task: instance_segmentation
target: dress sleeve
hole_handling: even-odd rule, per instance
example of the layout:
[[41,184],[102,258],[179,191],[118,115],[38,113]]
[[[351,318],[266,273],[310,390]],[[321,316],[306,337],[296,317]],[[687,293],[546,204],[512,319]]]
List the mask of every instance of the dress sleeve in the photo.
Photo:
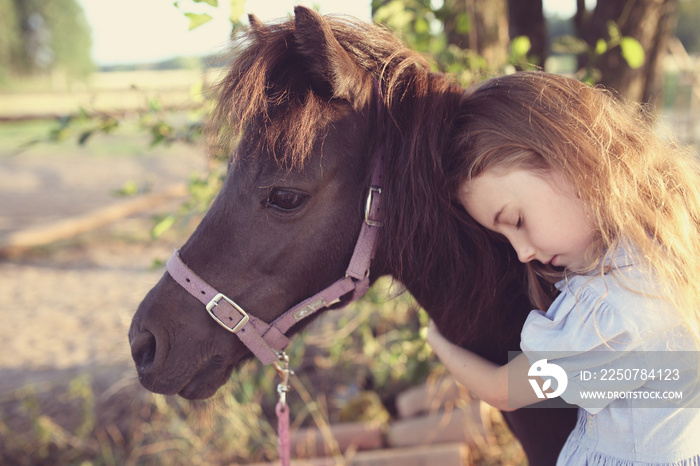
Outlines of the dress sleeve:
[[521,336],[521,347],[531,365],[554,364],[562,368],[567,375],[566,388],[559,396],[569,403],[577,405],[595,415],[616,398],[590,399],[592,395],[582,393],[600,390],[608,391],[614,385],[615,391],[629,391],[639,388],[644,382],[640,378],[616,381],[613,385],[608,380],[611,370],[646,367],[646,362],[637,358],[645,358],[643,351],[634,351],[641,349],[638,328],[626,313],[622,312],[606,298],[606,294],[595,287],[585,285],[574,289],[566,286],[547,312],[531,311],[524,325]]

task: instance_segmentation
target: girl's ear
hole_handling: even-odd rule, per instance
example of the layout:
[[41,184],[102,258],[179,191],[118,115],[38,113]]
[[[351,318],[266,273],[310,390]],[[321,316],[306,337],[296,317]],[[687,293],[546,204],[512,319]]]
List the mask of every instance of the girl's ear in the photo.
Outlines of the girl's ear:
[[298,52],[306,62],[310,80],[315,91],[326,98],[339,98],[349,101],[357,112],[367,104],[371,96],[372,87],[370,74],[355,62],[335,38],[328,22],[318,13],[312,10],[298,5],[295,9],[295,31],[294,35]]

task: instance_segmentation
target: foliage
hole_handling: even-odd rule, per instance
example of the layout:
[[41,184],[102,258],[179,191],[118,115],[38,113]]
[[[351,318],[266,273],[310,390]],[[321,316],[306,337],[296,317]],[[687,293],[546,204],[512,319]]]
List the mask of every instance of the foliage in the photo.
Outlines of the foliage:
[[179,225],[184,227],[190,223],[193,219],[198,218],[208,210],[211,204],[221,188],[226,175],[225,168],[221,164],[217,164],[216,168],[212,169],[207,176],[192,175],[188,183],[188,199],[182,203],[176,212],[169,213],[156,217],[154,225],[151,231],[151,235],[153,239],[157,239],[174,226]]
[[629,67],[633,69],[639,68],[644,64],[645,58],[645,53],[643,48],[639,41],[634,38],[626,36],[622,36],[618,27],[614,22],[608,21],[608,28],[609,40],[601,38],[597,40],[595,46],[591,46],[583,40],[576,37],[567,35],[556,38],[552,45],[552,50],[557,53],[580,55],[587,55],[589,58],[585,67],[577,72],[577,76],[581,81],[594,84],[600,80],[600,70],[596,67],[596,63],[604,53],[616,47],[620,47],[622,56],[626,61]]
[[[136,380],[123,379],[102,381],[103,374],[80,374],[63,385],[44,386],[32,384],[17,390],[0,407],[0,463],[17,465],[66,464],[117,465],[175,465],[236,464],[275,460],[278,454],[274,409],[278,379],[274,368],[251,361],[242,366],[230,383],[209,400],[190,402],[180,398],[149,394],[137,387]],[[293,427],[314,426],[323,429],[339,421],[387,422],[392,416],[396,394],[405,388],[441,371],[418,329],[426,323],[427,316],[418,310],[410,295],[399,295],[389,280],[383,280],[362,299],[344,310],[331,312],[293,339],[288,351],[293,368],[299,373],[292,378],[293,391],[289,395]],[[337,447],[330,442],[329,451]]]
[[409,47],[435,58],[436,63],[442,63],[441,57],[447,45],[447,41],[441,26],[442,22],[441,17],[444,13],[443,7],[436,8],[430,0],[392,0],[385,2],[374,0],[373,5],[373,20],[384,24],[390,29],[400,35],[407,43]]
[[[180,398],[141,394],[135,399],[122,381],[116,383],[111,394],[102,391],[99,396],[96,382],[91,376],[83,374],[70,381],[67,387],[55,387],[45,391],[32,384],[14,392],[14,402],[5,403],[0,422],[0,462],[13,465],[68,464],[97,465],[180,465],[227,464],[242,461],[246,462],[256,457],[275,457],[275,430],[263,419],[260,405],[254,402],[239,403],[231,393],[222,392],[209,404],[193,404]],[[63,404],[64,411],[54,416],[44,414],[56,406],[53,397]],[[67,415],[68,409],[74,409],[71,415]]]
[[[191,9],[196,5],[184,5],[179,0],[172,3],[176,8],[180,9],[189,20],[189,30],[195,29],[205,24],[211,20],[212,16],[208,13],[200,11],[205,11],[209,8],[213,8],[212,12],[221,7],[218,0],[190,0],[190,3],[199,4],[197,9],[201,12],[185,11]],[[229,19],[234,29],[242,26],[241,19],[245,12],[245,0],[229,0],[228,5],[230,9]]]
[[[89,107],[79,107],[74,115],[64,115],[57,119],[45,136],[28,140],[19,146],[16,154],[34,145],[44,143],[56,143],[74,139],[81,146],[88,144],[91,139],[98,135],[115,133],[126,127],[132,127],[135,121],[142,134],[147,134],[150,148],[159,145],[169,145],[175,143],[198,145],[202,138],[204,114],[209,110],[210,101],[206,97],[206,90],[202,88],[202,82],[197,82],[190,89],[190,102],[197,105],[187,113],[177,109],[172,110],[165,107],[157,94],[142,91],[142,109],[130,114],[127,122],[127,116],[114,112],[99,111]],[[132,85],[132,89],[138,89]]]
[[[473,21],[466,12],[461,11],[450,1],[437,2],[433,0],[373,0],[374,20],[383,23],[401,35],[411,48],[423,53],[434,61],[436,70],[455,74],[461,83],[466,85],[485,76],[511,72],[515,69],[528,69],[532,67],[528,58],[531,46],[529,38],[525,36],[512,37],[510,41],[510,58],[504,69],[495,68],[482,57],[470,50],[448,42],[448,22],[458,34],[467,34],[474,26]],[[617,25],[612,20],[608,24],[608,39],[600,38],[594,46],[590,46],[583,40],[569,33],[563,33],[569,30],[568,23],[560,19],[554,22],[559,35],[552,40],[551,47],[552,52],[563,54],[584,55],[588,56],[587,65],[576,74],[583,82],[594,83],[600,80],[600,70],[595,66],[598,59],[606,52],[616,47],[620,48],[624,59],[631,68],[636,69],[644,64],[645,52],[638,40],[621,34]],[[687,0],[687,2],[696,2],[699,0]]]
[[91,41],[90,30],[81,7],[76,0],[0,0],[0,84],[11,78],[31,75],[61,72],[71,77],[83,77],[94,69],[90,53]]
[[530,40],[526,37],[516,37],[510,43],[510,59],[505,68],[493,64],[472,50],[458,46],[448,40],[448,22],[457,34],[466,35],[474,26],[473,21],[467,12],[457,10],[453,1],[437,2],[433,0],[373,0],[373,19],[377,22],[384,24],[402,38],[410,48],[423,54],[430,59],[435,70],[452,74],[465,86],[490,74],[509,72],[516,67],[523,69],[529,68],[527,56],[530,50]]

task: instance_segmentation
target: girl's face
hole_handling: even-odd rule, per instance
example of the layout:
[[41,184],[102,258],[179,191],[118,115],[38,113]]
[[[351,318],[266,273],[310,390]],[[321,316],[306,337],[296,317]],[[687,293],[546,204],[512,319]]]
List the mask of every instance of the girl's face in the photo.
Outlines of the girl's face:
[[529,170],[517,169],[502,171],[490,169],[471,180],[461,184],[459,191],[459,200],[471,216],[483,226],[506,237],[514,248],[521,262],[536,260],[542,263],[571,268],[583,268],[585,252],[594,239],[594,228],[583,203],[576,195],[572,186],[561,176],[551,171],[544,174],[537,174]]

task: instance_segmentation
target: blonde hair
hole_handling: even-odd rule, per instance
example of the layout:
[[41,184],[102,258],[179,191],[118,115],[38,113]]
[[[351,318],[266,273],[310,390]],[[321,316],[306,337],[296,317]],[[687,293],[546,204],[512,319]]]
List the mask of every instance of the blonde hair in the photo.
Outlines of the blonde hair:
[[[539,172],[556,171],[571,181],[578,196],[589,209],[598,234],[586,255],[587,267],[569,272],[577,273],[606,272],[605,265],[623,241],[632,242],[649,269],[659,282],[661,295],[683,314],[694,330],[700,319],[700,165],[696,154],[660,137],[651,127],[640,106],[621,101],[605,91],[562,76],[541,72],[523,72],[488,80],[465,93],[460,106],[449,151],[452,166],[450,184],[451,192],[456,193],[459,186],[491,168],[506,169],[520,168]],[[563,277],[563,271],[537,264],[527,263],[531,300],[541,309],[547,309],[553,298],[551,283]]]

